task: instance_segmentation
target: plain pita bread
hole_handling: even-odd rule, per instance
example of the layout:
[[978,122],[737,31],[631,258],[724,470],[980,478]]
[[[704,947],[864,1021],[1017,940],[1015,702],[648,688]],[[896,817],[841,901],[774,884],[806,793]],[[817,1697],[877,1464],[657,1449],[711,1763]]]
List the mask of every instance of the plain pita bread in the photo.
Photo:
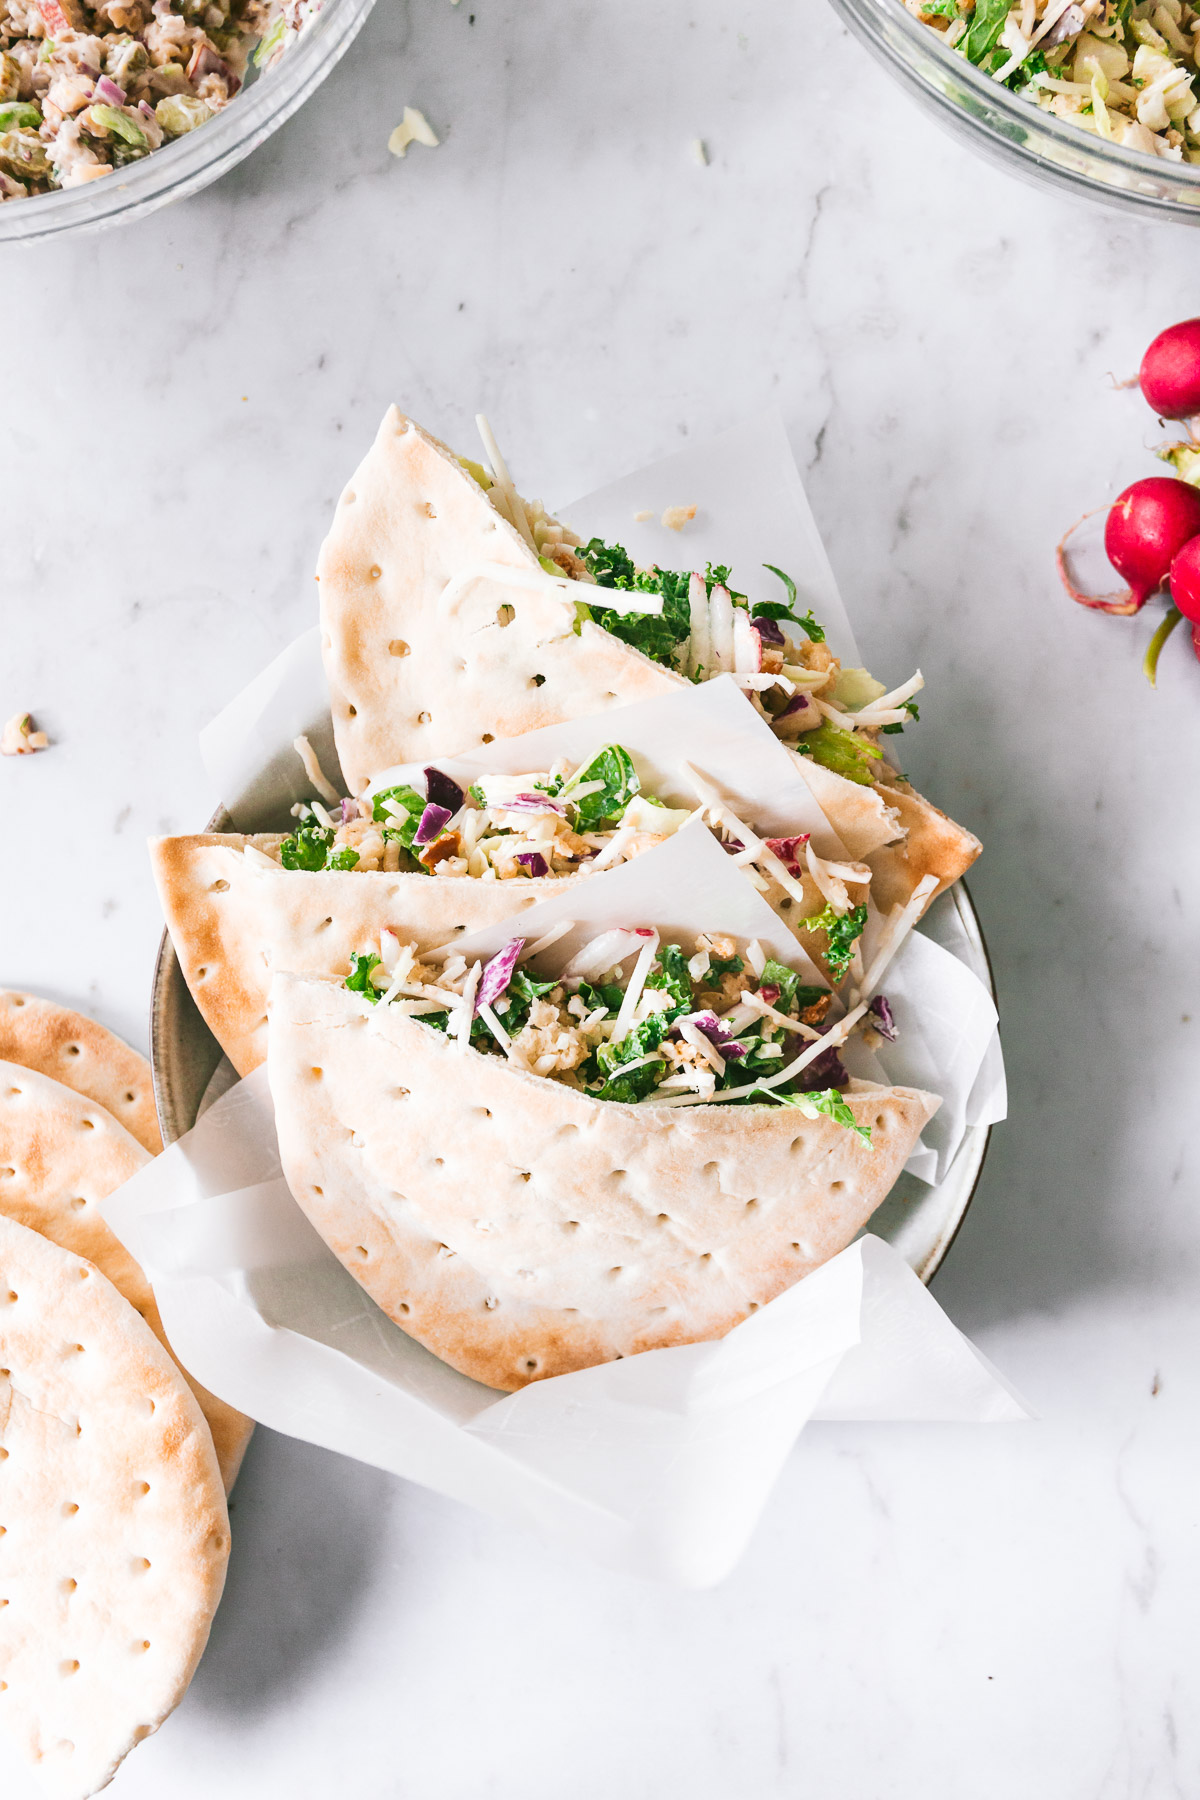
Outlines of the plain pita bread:
[[920,1091],[852,1083],[847,1097],[857,1120],[873,1128],[873,1153],[855,1134],[823,1117],[811,1122],[790,1107],[666,1109],[607,1103],[453,1043],[418,1022],[332,984],[280,975],[272,987],[269,1069],[283,1168],[294,1197],[340,1260],[396,1323],[452,1367],[502,1390],[652,1348],[717,1338],[849,1243],[891,1188],[938,1099]]
[[267,1000],[273,971],[343,977],[350,972],[352,954],[377,947],[381,927],[394,926],[403,939],[427,950],[518,913],[578,878],[488,880],[407,873],[287,870],[256,865],[241,852],[247,842],[263,850],[277,846],[280,837],[204,834],[151,841],[151,858],[167,925],[187,983],[205,1021],[240,1075],[245,1076],[265,1060],[267,1047]]
[[228,1517],[211,1436],[176,1365],[125,1299],[90,1263],[6,1218],[0,1218],[0,1441],[4,1530],[0,1548],[0,1723],[54,1800],[83,1800],[105,1786],[128,1751],[159,1726],[183,1695],[202,1653],[224,1584],[229,1548]]
[[[169,1352],[157,1306],[146,1276],[101,1216],[98,1204],[152,1160],[149,1155],[105,1109],[46,1076],[11,1063],[0,1063],[0,1213],[94,1264],[119,1291]],[[226,1488],[231,1490],[254,1424],[184,1374],[210,1426]]]
[[[449,449],[393,407],[386,414],[372,447],[341,496],[318,562],[323,654],[330,690],[336,744],[343,772],[352,794],[388,766],[471,750],[482,743],[637,701],[680,686],[684,680],[588,621],[575,632],[575,602],[548,585],[533,552]],[[442,598],[452,580],[489,564],[531,575],[528,589],[483,575],[445,602]],[[502,625],[502,608],[515,615]]]
[[97,1022],[46,999],[26,993],[0,990],[0,1059],[38,1071],[105,1107],[153,1156],[163,1148],[155,1107],[151,1069],[148,1061]]

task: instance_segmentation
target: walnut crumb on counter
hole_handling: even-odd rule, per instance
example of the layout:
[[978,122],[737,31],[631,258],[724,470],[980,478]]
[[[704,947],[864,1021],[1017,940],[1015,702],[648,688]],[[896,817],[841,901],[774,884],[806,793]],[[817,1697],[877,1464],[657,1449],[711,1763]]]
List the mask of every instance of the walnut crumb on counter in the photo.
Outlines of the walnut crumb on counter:
[[12,716],[6,723],[0,736],[0,754],[10,756],[30,754],[47,749],[49,741],[45,732],[35,729],[32,715],[28,713],[19,713]]

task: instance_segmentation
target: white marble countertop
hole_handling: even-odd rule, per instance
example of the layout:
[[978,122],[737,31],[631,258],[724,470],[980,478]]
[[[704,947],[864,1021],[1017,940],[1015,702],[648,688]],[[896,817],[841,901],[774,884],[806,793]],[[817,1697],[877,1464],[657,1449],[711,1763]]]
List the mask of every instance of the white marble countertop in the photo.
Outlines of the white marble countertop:
[[[142,1045],[159,923],[143,845],[147,833],[198,826],[213,806],[196,750],[197,727],[314,613],[311,567],[334,498],[391,398],[464,444],[482,405],[526,488],[553,501],[778,400],[869,661],[888,679],[922,664],[930,686],[905,752],[920,786],[986,841],[972,887],[996,966],[1012,1094],[975,1203],[935,1289],[940,1301],[1040,1409],[1040,1423],[1006,1429],[815,1426],[801,1439],[743,1566],[716,1592],[682,1595],[577,1566],[440,1498],[294,1442],[259,1433],[236,1495],[231,1576],[210,1649],[183,1707],[116,1779],[120,1800],[320,1799],[593,1800],[681,1791],[701,1800],[810,1795],[840,1800],[1120,1800],[1200,1791],[1200,1682],[1194,1650],[1200,1265],[1193,1046],[1197,1027],[1195,768],[1200,669],[1177,636],[1152,694],[1136,667],[1149,627],[1075,609],[1057,587],[1051,550],[1063,525],[1144,473],[1155,427],[1137,394],[1112,392],[1156,329],[1193,309],[1200,237],[1078,209],[993,172],[926,123],[816,3],[521,5],[515,0],[382,0],[362,39],[304,111],[236,173],[192,202],[105,237],[7,255],[5,526],[0,542],[0,716],[29,706],[55,741],[48,755],[1,762],[0,980],[71,1000]],[[385,140],[406,101],[423,107],[445,142],[394,161]]]

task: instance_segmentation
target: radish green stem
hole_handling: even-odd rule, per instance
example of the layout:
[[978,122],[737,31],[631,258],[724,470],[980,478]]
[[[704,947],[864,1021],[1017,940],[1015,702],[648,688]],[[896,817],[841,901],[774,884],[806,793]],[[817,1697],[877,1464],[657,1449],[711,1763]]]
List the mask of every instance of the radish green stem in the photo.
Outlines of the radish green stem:
[[1155,632],[1147,649],[1143,664],[1143,670],[1152,687],[1156,687],[1156,673],[1159,656],[1163,647],[1183,616],[1178,609],[1172,606],[1167,611]]

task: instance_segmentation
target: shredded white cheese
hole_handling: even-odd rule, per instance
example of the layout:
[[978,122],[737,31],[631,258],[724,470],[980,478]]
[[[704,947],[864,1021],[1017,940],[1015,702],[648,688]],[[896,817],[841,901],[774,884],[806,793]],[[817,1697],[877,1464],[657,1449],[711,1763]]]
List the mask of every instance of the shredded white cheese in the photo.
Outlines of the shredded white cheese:
[[314,789],[329,805],[339,806],[341,797],[325,776],[307,736],[302,735],[293,739],[293,747],[301,758],[308,779]]
[[645,942],[635,964],[619,1010],[610,1041],[619,1044],[629,1032],[634,1016],[659,945],[659,937],[656,929]]

